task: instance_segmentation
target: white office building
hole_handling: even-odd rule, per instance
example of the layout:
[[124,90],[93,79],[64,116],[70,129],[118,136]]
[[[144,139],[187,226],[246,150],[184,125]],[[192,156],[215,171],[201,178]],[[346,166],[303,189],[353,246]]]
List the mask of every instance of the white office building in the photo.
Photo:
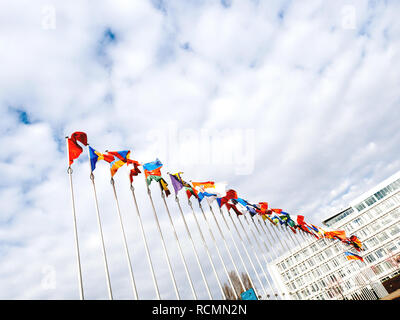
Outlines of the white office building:
[[[356,235],[361,241],[365,250],[358,253],[351,247],[342,243],[338,240],[324,239],[308,239],[285,254],[276,259],[268,266],[275,283],[283,295],[290,299],[300,300],[365,299],[378,299],[388,294],[381,282],[400,274],[400,172],[394,175],[350,203],[349,207],[323,221],[323,224],[332,230],[345,230],[347,236]],[[357,260],[347,260],[344,251],[350,251],[363,257],[364,263]]]

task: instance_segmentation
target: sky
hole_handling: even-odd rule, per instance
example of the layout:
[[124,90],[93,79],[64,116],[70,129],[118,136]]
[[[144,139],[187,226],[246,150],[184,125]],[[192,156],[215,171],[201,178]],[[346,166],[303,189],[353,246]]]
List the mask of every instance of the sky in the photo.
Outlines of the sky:
[[[315,225],[347,206],[350,201],[399,170],[400,114],[400,29],[398,1],[266,1],[210,0],[166,1],[162,0],[74,2],[17,0],[0,2],[0,145],[3,151],[0,156],[1,181],[0,186],[0,299],[79,299],[70,189],[68,177],[65,137],[76,131],[86,131],[91,146],[98,150],[131,150],[131,158],[144,163],[159,158],[164,164],[163,173],[181,171],[185,180],[225,182],[250,202],[265,201],[290,213],[303,215]],[[85,297],[89,299],[108,299],[88,160],[86,150],[73,165],[73,180]],[[132,299],[133,295],[107,163],[100,163],[94,172],[114,299]],[[118,170],[115,181],[139,295],[140,299],[155,299],[155,294],[127,178],[127,168]],[[175,299],[162,247],[142,175],[134,183],[162,298]],[[150,186],[183,299],[192,299],[168,218],[156,185]],[[176,203],[171,196],[167,201],[200,296],[207,298]],[[201,249],[201,241],[182,194],[181,201],[196,243]],[[214,280],[209,279],[216,296],[219,292]],[[212,273],[210,265],[203,262],[208,275]],[[203,261],[207,260],[204,250],[199,250]],[[201,221],[205,234],[208,227]],[[210,248],[214,242],[207,236]]]

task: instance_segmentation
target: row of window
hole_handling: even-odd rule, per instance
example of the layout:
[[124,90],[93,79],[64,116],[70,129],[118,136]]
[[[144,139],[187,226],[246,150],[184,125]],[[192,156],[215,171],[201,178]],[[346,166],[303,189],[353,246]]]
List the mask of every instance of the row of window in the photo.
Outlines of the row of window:
[[384,197],[400,188],[400,179],[398,179],[390,184],[386,187],[382,189],[355,206],[355,208],[359,211],[361,211],[367,207],[372,205],[379,200],[383,199]]
[[[394,221],[399,220],[400,216],[400,207],[395,209],[388,213],[383,216],[379,216],[376,212],[378,211],[383,212],[381,205],[380,205],[377,207],[369,210],[362,215],[354,219],[342,227],[349,234],[359,234],[361,239],[366,237],[372,233],[376,233],[381,227],[389,224]],[[400,204],[400,194],[386,200],[382,205],[384,205],[390,209],[397,205],[398,207]],[[362,229],[354,233],[353,230],[357,229],[371,221],[375,221],[363,229]]]

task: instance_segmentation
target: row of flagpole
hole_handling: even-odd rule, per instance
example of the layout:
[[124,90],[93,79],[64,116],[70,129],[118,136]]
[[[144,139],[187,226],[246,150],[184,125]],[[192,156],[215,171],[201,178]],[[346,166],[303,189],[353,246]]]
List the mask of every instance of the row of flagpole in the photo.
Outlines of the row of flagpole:
[[[302,242],[286,228],[278,224],[268,224],[257,215],[248,219],[245,214],[241,220],[237,213],[235,219],[227,207],[226,210],[231,222],[233,229],[229,225],[220,206],[219,209],[220,215],[229,234],[238,256],[251,285],[257,296],[262,296],[261,289],[265,298],[271,297],[264,285],[268,286],[272,297],[276,299],[284,299],[284,295],[279,287],[274,288],[267,266],[269,262],[268,258],[272,261],[278,258],[279,253],[275,250],[279,244],[283,252],[287,251],[291,253],[290,240],[292,246],[300,246],[310,240],[301,232]],[[241,288],[237,292],[233,283],[226,263],[221,252],[211,226],[200,200],[198,205],[209,232],[212,241],[232,292],[236,298],[240,299],[240,293],[246,290],[241,274],[233,256],[230,248],[212,207],[212,203],[208,202],[210,213],[214,221],[227,253],[240,283]],[[114,179],[111,175],[111,182],[127,260],[134,298],[138,300],[138,295],[132,265]],[[109,299],[113,299],[110,277],[100,215],[94,176],[91,168],[90,177],[93,188],[94,199],[98,225],[102,248],[102,252]],[[77,228],[71,162],[68,167],[72,204],[74,233],[78,271],[78,278],[80,298],[84,299],[82,275]],[[176,280],[152,196],[150,188],[146,181],[147,192],[149,197],[171,279],[177,299],[181,299]],[[198,298],[189,270],[163,190],[160,183],[161,195],[171,226],[188,282],[194,299]],[[160,293],[141,217],[132,182],[131,180],[130,188],[141,231],[142,238],[145,248],[146,254],[152,277],[157,299],[161,299]],[[223,299],[228,298],[224,290],[209,248],[196,216],[192,203],[188,196],[188,203],[210,263]],[[191,242],[193,251],[209,298],[214,299],[201,263],[200,258],[180,204],[177,193],[175,199],[187,234]],[[237,238],[251,267],[252,274],[249,271],[237,243]],[[279,236],[277,232],[286,235],[283,237]],[[236,230],[235,236],[231,230]],[[254,284],[254,275],[257,281]],[[67,148],[69,147],[67,139]],[[252,258],[249,249],[251,250]]]

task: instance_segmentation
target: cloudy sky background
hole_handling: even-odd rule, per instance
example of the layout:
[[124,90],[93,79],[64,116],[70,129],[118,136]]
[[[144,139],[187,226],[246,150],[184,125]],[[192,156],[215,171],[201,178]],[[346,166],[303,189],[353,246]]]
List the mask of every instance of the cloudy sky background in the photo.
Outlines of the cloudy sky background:
[[[75,131],[86,131],[90,144],[99,151],[131,149],[133,158],[143,162],[153,161],[157,157],[165,164],[162,172],[181,170],[187,180],[225,181],[243,197],[251,201],[265,201],[290,213],[302,214],[315,225],[346,206],[351,200],[399,170],[400,75],[398,1],[191,1],[83,1],[77,2],[17,0],[0,3],[0,110],[1,146],[0,165],[2,178],[0,184],[0,299],[78,299],[76,268],[69,187],[66,165],[65,137]],[[73,174],[85,294],[88,299],[106,299],[107,293],[87,157],[85,152],[73,165]],[[95,173],[114,297],[118,299],[133,299],[107,164],[98,164]],[[140,299],[153,299],[155,295],[128,184],[127,170],[123,168],[117,173],[116,183]],[[174,294],[147,195],[143,176],[138,176],[135,185],[162,297],[173,299]],[[152,191],[183,298],[191,299],[191,295],[166,214],[154,185]],[[190,243],[186,240],[183,244],[200,298],[207,298],[197,266],[190,254]],[[188,215],[188,222],[198,245],[216,297],[219,292],[193,222]],[[173,199],[167,199],[181,239],[187,238]]]

